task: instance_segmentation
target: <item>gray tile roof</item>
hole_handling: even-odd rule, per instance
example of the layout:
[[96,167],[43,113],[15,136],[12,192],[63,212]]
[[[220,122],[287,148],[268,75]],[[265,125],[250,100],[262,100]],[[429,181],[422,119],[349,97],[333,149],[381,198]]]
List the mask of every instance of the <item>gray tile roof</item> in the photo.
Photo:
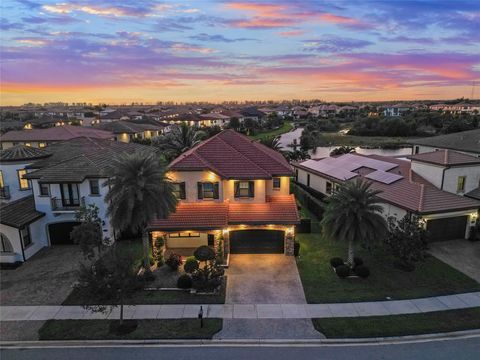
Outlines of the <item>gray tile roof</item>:
[[25,146],[26,145],[17,145],[10,148],[6,149],[0,151],[0,161],[5,162],[27,160],[33,160],[47,157],[51,155],[51,153],[44,149]]
[[455,150],[468,152],[479,153],[480,155],[480,129],[472,130],[449,134],[425,138],[408,140],[409,143],[416,145],[421,145]]
[[5,225],[10,226],[17,228],[21,228],[26,225],[31,223],[45,215],[43,212],[40,212],[35,209],[35,204],[33,195],[28,196],[6,204],[0,204],[0,223]]

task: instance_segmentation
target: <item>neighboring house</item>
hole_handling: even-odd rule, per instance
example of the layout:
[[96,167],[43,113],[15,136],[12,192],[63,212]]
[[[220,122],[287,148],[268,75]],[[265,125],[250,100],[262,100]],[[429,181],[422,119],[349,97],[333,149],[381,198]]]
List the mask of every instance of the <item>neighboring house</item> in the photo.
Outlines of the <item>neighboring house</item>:
[[446,149],[453,150],[474,156],[480,157],[480,129],[471,130],[443,135],[409,140],[408,142],[413,145],[412,152],[414,154],[419,154],[436,150]]
[[266,114],[254,107],[247,107],[240,110],[240,114],[241,114],[244,120],[249,119],[250,119],[257,122],[262,120],[266,115]]
[[218,126],[222,128],[224,128],[229,124],[230,118],[229,116],[220,113],[216,113],[212,112],[212,113],[200,115],[201,121],[201,125],[199,126]]
[[65,125],[63,126],[53,127],[45,129],[36,129],[28,130],[10,131],[0,136],[0,144],[2,149],[6,149],[16,145],[22,145],[42,148],[56,142],[82,137],[86,137],[100,139],[114,139],[114,134],[110,132],[88,127]]
[[123,112],[119,110],[113,110],[111,111],[105,111],[100,113],[100,118],[99,116],[100,123],[109,123],[111,122],[130,119],[130,117],[128,116]]
[[27,173],[27,167],[40,159],[50,156],[51,154],[44,149],[35,148],[22,145],[17,145],[8,149],[0,150],[0,202],[8,202],[18,200],[18,199],[32,194],[30,182],[22,177]]
[[471,104],[459,103],[457,104],[439,104],[431,105],[428,109],[435,111],[440,111],[453,113],[460,114],[458,113],[469,114],[479,114],[480,112],[480,105],[478,104]]
[[176,211],[166,219],[157,219],[149,225],[152,237],[164,236],[167,249],[187,255],[200,245],[218,246],[220,235],[224,238],[224,253],[283,253],[293,256],[294,236],[294,225],[300,223],[294,196],[290,194],[290,178],[293,174],[290,166],[281,154],[232,130],[224,130],[181,155],[170,164],[168,176],[175,184],[175,191],[179,201]]
[[415,214],[421,217],[427,229],[430,233],[432,241],[465,238],[469,237],[469,228],[475,224],[480,203],[476,200],[445,191],[440,190],[425,177],[429,173],[406,160],[376,155],[364,156],[353,154],[347,154],[337,157],[330,157],[318,160],[310,160],[294,165],[297,182],[326,196],[333,194],[343,182],[360,177],[372,182],[372,189],[383,191],[377,196],[384,202],[383,207],[385,217],[393,216],[398,220],[408,214]]
[[137,123],[121,120],[112,122],[100,124],[96,128],[107,131],[112,132],[115,136],[115,140],[127,143],[132,141],[135,139],[149,139],[158,136],[163,133],[165,126],[146,124]]
[[394,117],[401,116],[407,112],[411,111],[415,108],[414,107],[409,105],[403,104],[398,104],[394,105],[389,105],[384,107],[383,112],[384,116],[389,117]]
[[46,246],[72,243],[69,234],[78,223],[75,218],[77,210],[83,205],[95,204],[99,209],[99,214],[102,220],[102,227],[104,236],[115,240],[115,235],[106,214],[107,206],[104,200],[109,188],[103,186],[108,178],[108,172],[111,161],[114,157],[122,153],[129,153],[152,148],[132,143],[128,144],[104,139],[84,138],[78,138],[67,141],[54,143],[48,147],[49,155],[37,159],[26,167],[27,173],[23,175],[23,180],[31,185],[29,191],[25,192],[25,196],[9,203],[1,204],[0,232],[4,246],[1,255],[1,262],[23,262],[42,248]]

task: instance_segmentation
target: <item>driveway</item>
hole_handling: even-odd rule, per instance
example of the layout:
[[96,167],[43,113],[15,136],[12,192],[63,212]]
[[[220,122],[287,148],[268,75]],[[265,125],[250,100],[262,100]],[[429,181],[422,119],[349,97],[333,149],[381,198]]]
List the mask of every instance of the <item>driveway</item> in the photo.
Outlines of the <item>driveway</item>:
[[82,258],[79,247],[74,245],[62,245],[45,248],[26,261],[23,265],[13,270],[1,270],[0,275],[0,305],[57,305],[62,303],[72,290],[72,285],[77,279],[77,271],[79,262]]
[[286,304],[290,303],[295,304],[305,304],[306,302],[302,285],[294,257],[277,254],[236,254],[230,256],[230,265],[227,271],[228,280],[226,300],[226,304]]
[[429,252],[439,259],[479,282],[480,282],[480,242],[471,242],[467,240],[454,240],[448,241],[431,243]]
[[[227,271],[227,285],[226,304],[306,304],[304,292],[294,257],[274,254],[236,254],[230,256],[230,265]],[[322,334],[315,330],[310,319],[276,319],[272,318],[266,319],[254,318],[252,319],[223,319],[223,329],[213,337],[219,339],[311,339],[325,338]]]

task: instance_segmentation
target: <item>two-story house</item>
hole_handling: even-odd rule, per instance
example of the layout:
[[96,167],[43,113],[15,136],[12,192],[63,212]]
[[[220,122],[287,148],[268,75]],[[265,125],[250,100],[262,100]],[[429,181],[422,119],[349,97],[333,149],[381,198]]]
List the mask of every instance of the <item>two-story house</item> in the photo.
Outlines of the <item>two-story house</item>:
[[408,141],[412,146],[412,154],[418,154],[445,149],[452,150],[478,157],[480,157],[480,129],[476,129],[431,137],[413,139]]
[[[454,190],[459,182],[457,177],[464,172],[457,172],[458,167],[453,167],[451,173],[452,181],[448,172],[444,171],[444,187],[437,186],[442,180],[441,171],[435,172],[425,168],[425,162],[420,162],[418,158],[411,161],[376,155],[364,156],[356,154],[346,154],[336,157],[331,157],[315,160],[308,160],[294,165],[296,181],[306,187],[314,190],[326,196],[330,196],[346,181],[358,178],[362,178],[372,183],[371,188],[382,191],[378,196],[382,202],[383,212],[385,217],[393,216],[398,220],[408,214],[414,214],[420,216],[426,228],[429,232],[432,241],[468,238],[471,226],[476,223],[480,206],[480,201],[463,196],[456,191],[449,191],[445,188]],[[472,178],[480,174],[480,164],[476,158],[469,156],[465,159],[463,154],[457,154],[447,158],[450,163],[458,161],[469,163],[464,169],[477,168],[470,174]],[[462,185],[466,191],[467,184],[465,180]],[[433,168],[438,164],[431,164]]]
[[282,253],[293,256],[294,240],[294,225],[300,222],[294,196],[290,194],[290,178],[293,174],[291,167],[281,154],[232,130],[224,130],[181,155],[170,164],[168,176],[174,182],[179,203],[175,212],[166,219],[157,219],[148,226],[153,238],[164,236],[167,249],[183,254],[191,254],[195,248],[201,245],[217,246],[219,239],[223,237],[224,253]]
[[28,185],[28,192],[22,197],[1,206],[0,231],[2,245],[0,259],[1,263],[10,263],[23,262],[44,247],[62,244],[73,244],[69,234],[78,223],[76,214],[80,207],[93,204],[98,207],[100,216],[103,221],[102,226],[104,236],[113,240],[115,236],[106,213],[107,205],[104,200],[109,188],[103,186],[108,178],[108,170],[112,159],[120,153],[142,151],[152,148],[133,143],[123,143],[109,140],[86,138],[77,138],[71,140],[54,143],[48,146],[48,155],[30,161],[21,177],[21,182]]

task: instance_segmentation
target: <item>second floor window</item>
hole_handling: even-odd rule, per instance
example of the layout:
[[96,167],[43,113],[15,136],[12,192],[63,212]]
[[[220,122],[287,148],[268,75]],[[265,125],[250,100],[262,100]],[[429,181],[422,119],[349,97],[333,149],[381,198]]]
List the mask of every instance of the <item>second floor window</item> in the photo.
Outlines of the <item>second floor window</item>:
[[254,181],[239,181],[235,182],[235,195],[234,193],[235,198],[253,198],[254,196]]
[[5,186],[3,177],[3,173],[0,169],[0,188],[4,188]]
[[79,190],[78,184],[74,183],[64,183],[59,185],[61,186],[62,204],[64,206],[78,206],[80,205],[80,201]]
[[99,180],[97,179],[93,180],[89,180],[90,190],[90,194],[93,195],[99,195],[100,193]]
[[331,182],[326,182],[326,193],[328,194],[332,194],[333,187]]
[[465,188],[466,176],[459,176],[457,182],[457,192],[464,192]]
[[173,183],[172,182],[173,192],[177,199],[186,199],[185,182],[180,182],[182,183]]
[[28,225],[26,226],[20,230],[20,232],[23,243],[24,248],[28,247],[32,242],[29,227]]
[[19,183],[20,190],[26,190],[30,189],[30,185],[28,180],[27,179],[23,179],[23,176],[26,175],[27,171],[24,169],[20,169],[22,170],[17,170]]
[[48,196],[49,194],[49,186],[50,185],[46,184],[39,183],[39,195],[42,196]]
[[198,199],[219,199],[219,183],[217,182],[199,182],[197,183],[198,191]]

